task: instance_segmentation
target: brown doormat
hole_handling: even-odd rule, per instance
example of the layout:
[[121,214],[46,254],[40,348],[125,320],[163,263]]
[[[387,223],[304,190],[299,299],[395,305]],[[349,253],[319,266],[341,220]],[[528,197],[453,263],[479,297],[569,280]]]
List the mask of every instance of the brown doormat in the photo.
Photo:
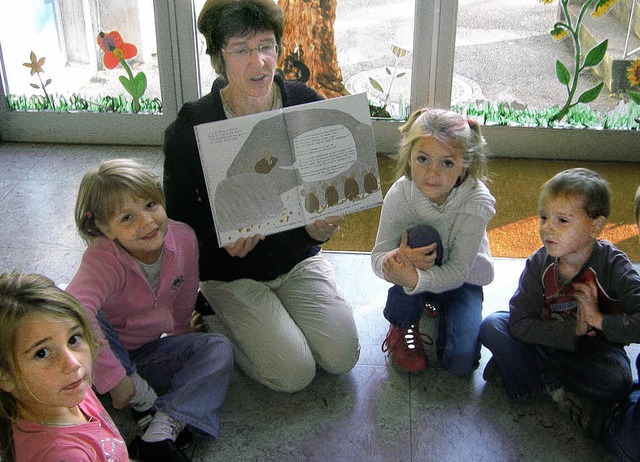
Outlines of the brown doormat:
[[[609,181],[612,193],[612,210],[605,228],[600,237],[609,240],[628,255],[633,262],[640,262],[640,244],[633,211],[633,199],[637,188],[640,184],[640,163],[620,163],[569,161],[514,159],[497,158],[491,160],[490,167],[491,180],[488,185],[496,199],[496,215],[490,224],[488,232],[493,257],[526,258],[541,246],[538,232],[537,199],[540,186],[555,174],[568,168],[583,167],[597,171]],[[347,216],[339,231],[323,248],[328,250],[370,252],[374,245],[380,214],[380,207]],[[383,193],[387,191],[393,182],[394,161],[389,155],[378,155]]]

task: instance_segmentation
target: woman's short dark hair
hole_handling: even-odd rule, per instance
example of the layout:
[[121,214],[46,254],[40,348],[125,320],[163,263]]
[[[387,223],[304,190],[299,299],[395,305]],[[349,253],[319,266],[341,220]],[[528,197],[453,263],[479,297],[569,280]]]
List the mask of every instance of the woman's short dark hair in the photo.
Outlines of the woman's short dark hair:
[[230,38],[238,36],[252,35],[259,32],[272,31],[275,36],[276,43],[280,50],[284,26],[284,14],[282,8],[272,0],[207,0],[199,15],[197,23],[198,29],[205,37],[207,47],[206,52],[210,57],[215,72],[226,80],[227,78],[225,64],[222,55],[222,49],[228,42]]

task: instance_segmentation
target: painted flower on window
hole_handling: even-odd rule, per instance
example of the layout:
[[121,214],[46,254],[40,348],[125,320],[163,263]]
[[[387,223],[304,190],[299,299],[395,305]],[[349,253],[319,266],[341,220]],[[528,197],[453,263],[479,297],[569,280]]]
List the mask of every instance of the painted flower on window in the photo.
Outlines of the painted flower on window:
[[[376,79],[369,77],[369,81],[372,87],[383,95],[384,99],[380,105],[370,103],[370,112],[372,116],[379,117],[391,117],[387,109],[392,87],[395,79],[403,77],[407,72],[398,72],[398,67],[401,59],[409,55],[410,51],[400,47],[400,46],[393,44],[391,46],[391,51],[395,58],[395,62],[393,70],[389,67],[385,67],[385,71],[391,78],[386,93],[385,92],[382,86]],[[401,117],[403,109],[399,104],[399,110]]]
[[[593,18],[601,17],[617,4],[618,0],[583,0],[576,17],[572,19],[569,12],[569,0],[560,0],[560,9],[562,13],[560,20],[554,24],[550,34],[556,40],[561,40],[570,36],[574,46],[574,68],[572,73],[562,61],[556,59],[556,75],[560,83],[567,88],[567,100],[564,105],[551,120],[560,121],[567,115],[570,109],[580,103],[590,103],[598,97],[605,83],[601,82],[592,88],[585,91],[577,97],[577,101],[573,102],[578,88],[578,82],[581,72],[587,68],[596,66],[603,61],[608,47],[608,40],[604,40],[585,53],[581,48],[580,34],[584,17],[588,10],[592,9],[591,14]],[[538,0],[542,3],[549,4],[554,0]]]
[[124,68],[128,76],[120,76],[119,79],[124,88],[132,97],[132,110],[137,113],[140,109],[140,99],[146,90],[147,84],[147,79],[144,72],[139,72],[134,76],[130,67],[126,60],[137,56],[137,47],[133,44],[124,42],[120,33],[116,31],[113,31],[108,33],[100,32],[97,38],[97,42],[104,53],[103,60],[104,64],[107,69],[115,69],[119,64]]
[[45,99],[43,103],[45,107],[53,108],[53,100],[46,91],[46,87],[50,84],[52,80],[48,79],[43,82],[41,74],[44,73],[43,66],[45,62],[45,56],[38,59],[36,54],[31,50],[30,57],[30,63],[23,63],[24,66],[30,68],[30,74],[32,77],[35,73],[37,75],[41,85],[30,83],[30,86],[37,89],[42,89]]
[[[632,62],[627,69],[627,76],[630,88],[640,88],[640,57],[633,62]],[[640,105],[640,92],[631,90],[630,89],[627,93],[633,101]]]
[[631,64],[627,70],[628,74],[628,80],[631,87],[640,85],[640,57]]
[[32,51],[30,55],[30,63],[24,63],[23,65],[31,69],[30,74],[32,76],[37,73],[44,73],[43,66],[45,62],[45,57],[38,59],[36,54]]
[[137,47],[134,45],[129,43],[125,43],[119,32],[115,31],[108,33],[100,32],[97,40],[98,44],[104,53],[103,61],[105,66],[109,69],[113,69],[117,67],[121,59],[131,59],[137,55]]
[[593,12],[591,13],[592,17],[596,18],[604,15],[616,4],[618,0],[599,0],[596,5]]

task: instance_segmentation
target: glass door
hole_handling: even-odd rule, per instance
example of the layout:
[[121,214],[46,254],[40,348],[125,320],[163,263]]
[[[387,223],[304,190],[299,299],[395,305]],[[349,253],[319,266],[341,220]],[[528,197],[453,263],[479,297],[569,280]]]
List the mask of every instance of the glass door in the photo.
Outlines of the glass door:
[[[625,1],[612,1],[596,13],[597,2],[566,1],[544,2],[537,0],[459,0],[454,72],[455,90],[451,104],[483,116],[490,123],[501,123],[505,118],[507,123],[531,126],[547,126],[548,116],[559,113],[566,106],[571,108],[566,114],[548,125],[594,128],[636,128],[637,124],[630,118],[631,126],[623,127],[624,115],[629,109],[628,98],[625,92],[629,87],[626,76],[631,60],[625,64],[622,57],[621,45],[627,32],[628,14],[624,10]],[[585,58],[589,51],[605,40],[607,46],[601,61]],[[575,32],[579,39],[578,58],[571,32]],[[585,68],[580,74],[575,72],[575,61]],[[557,65],[562,67],[562,82],[558,77]],[[593,89],[599,89],[598,93],[593,92],[594,98],[587,97]],[[557,24],[567,24],[569,28]]]
[[[174,119],[183,102],[193,100],[209,91],[215,76],[204,50],[204,39],[195,29],[195,19],[205,0],[25,0],[17,5],[11,0],[0,0],[0,92],[0,135],[4,140],[79,143],[160,144],[165,127]],[[348,93],[368,92],[372,106],[385,107],[389,115],[374,121],[374,128],[381,151],[394,151],[398,126],[413,106],[426,104],[430,78],[427,68],[431,63],[429,42],[434,30],[434,1],[345,0],[304,4],[289,0],[277,0],[287,13],[288,24],[306,24],[287,32],[290,39],[280,64],[283,68],[293,64],[293,71],[286,78],[302,78],[304,72],[295,73],[303,66],[331,78],[315,89],[329,98]],[[121,81],[145,73],[146,88],[137,111],[132,108],[133,97]],[[333,40],[322,39],[322,50],[309,41],[317,34],[325,34],[329,27]],[[119,48],[107,57],[104,48],[105,42]],[[318,67],[326,63],[326,52],[333,57],[329,66],[318,72]],[[439,85],[446,88],[448,79],[441,79]],[[431,93],[444,94],[440,89],[430,88]],[[308,18],[309,8],[314,9],[314,18]],[[299,59],[308,48],[315,50]]]
[[[25,0],[0,0],[0,59],[1,65],[0,134],[5,141],[39,141],[71,143],[139,144],[161,144],[164,129],[175,117],[184,92],[194,90],[176,84],[176,69],[180,69],[180,54],[172,52],[180,45],[188,47],[193,41],[191,1],[185,0]],[[178,43],[174,32],[180,29],[182,43]]]

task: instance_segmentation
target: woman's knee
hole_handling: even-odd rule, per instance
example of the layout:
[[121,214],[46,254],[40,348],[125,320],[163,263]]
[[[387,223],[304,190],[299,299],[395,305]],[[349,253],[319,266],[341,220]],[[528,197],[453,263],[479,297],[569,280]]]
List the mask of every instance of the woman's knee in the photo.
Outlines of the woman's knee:
[[335,354],[330,357],[320,358],[317,359],[318,365],[324,370],[329,373],[338,375],[348,373],[357,363],[360,356],[360,345],[356,338],[355,343],[344,348],[339,354]]
[[276,375],[271,371],[267,374],[262,375],[258,374],[255,378],[262,384],[275,391],[287,393],[293,393],[301,390],[307,387],[316,375],[316,367],[315,362],[296,366],[280,369]]

